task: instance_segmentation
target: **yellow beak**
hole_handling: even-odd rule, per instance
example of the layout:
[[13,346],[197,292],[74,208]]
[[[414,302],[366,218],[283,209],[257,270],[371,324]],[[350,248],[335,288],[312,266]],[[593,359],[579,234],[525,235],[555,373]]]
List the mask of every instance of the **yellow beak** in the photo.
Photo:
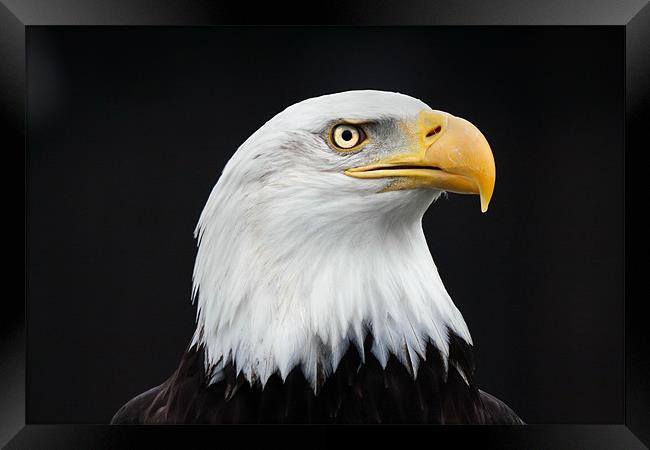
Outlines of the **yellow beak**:
[[436,111],[422,111],[418,116],[417,123],[409,128],[414,131],[413,152],[396,154],[370,165],[345,170],[345,174],[354,178],[371,179],[393,177],[401,177],[387,190],[429,188],[464,194],[480,194],[482,212],[486,212],[494,189],[496,173],[493,155],[489,145],[482,133],[468,121],[448,114]]

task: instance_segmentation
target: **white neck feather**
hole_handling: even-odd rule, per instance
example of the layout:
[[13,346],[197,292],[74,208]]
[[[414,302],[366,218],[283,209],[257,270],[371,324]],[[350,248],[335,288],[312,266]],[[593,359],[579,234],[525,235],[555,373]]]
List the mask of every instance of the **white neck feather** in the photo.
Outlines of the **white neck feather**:
[[[271,183],[263,178],[242,173],[245,156],[238,152],[228,164],[208,201],[197,226],[199,245],[194,272],[194,297],[198,300],[197,329],[192,343],[205,345],[206,365],[214,375],[213,382],[222,378],[221,370],[229,361],[251,382],[265,382],[276,371],[284,379],[294,367],[300,367],[315,389],[318,377],[332,372],[351,343],[362,351],[365,334],[371,332],[374,338],[372,352],[384,367],[391,353],[416,372],[428,341],[436,346],[445,358],[448,354],[448,329],[472,343],[466,324],[445,289],[429,251],[421,225],[421,217],[437,195],[425,190],[374,193],[370,196],[342,195],[348,178],[338,173],[324,174],[320,182],[329,189],[289,190],[301,173],[286,171]],[[301,186],[308,182],[301,178]]]

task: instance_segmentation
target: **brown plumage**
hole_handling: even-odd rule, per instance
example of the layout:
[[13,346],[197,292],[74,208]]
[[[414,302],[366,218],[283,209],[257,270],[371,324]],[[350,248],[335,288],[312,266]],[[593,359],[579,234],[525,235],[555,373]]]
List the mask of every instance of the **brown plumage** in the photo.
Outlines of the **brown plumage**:
[[[186,352],[179,366],[170,378],[162,384],[134,398],[121,408],[112,419],[112,424],[168,424],[191,423],[211,424],[236,423],[423,423],[446,424],[523,424],[522,420],[504,403],[476,387],[470,346],[455,335],[450,335],[449,371],[445,371],[442,357],[435,347],[428,345],[426,360],[421,362],[415,379],[409,369],[392,356],[384,370],[371,352],[366,350],[363,361],[355,348],[351,347],[344,356],[336,371],[327,378],[315,393],[299,368],[294,369],[284,382],[277,374],[270,378],[264,388],[256,384],[252,386],[241,375],[237,376],[232,365],[227,366],[225,376],[221,381],[208,386],[204,365],[203,347],[193,347]],[[371,336],[364,347],[371,348]]]

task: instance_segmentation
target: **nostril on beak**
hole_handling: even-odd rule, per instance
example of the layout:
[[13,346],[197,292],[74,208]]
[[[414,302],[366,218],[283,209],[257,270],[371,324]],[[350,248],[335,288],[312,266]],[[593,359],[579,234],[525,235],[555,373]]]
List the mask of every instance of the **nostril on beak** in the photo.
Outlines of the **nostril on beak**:
[[436,135],[441,132],[442,127],[439,125],[435,127],[431,129],[430,129],[426,135],[427,138],[432,137]]

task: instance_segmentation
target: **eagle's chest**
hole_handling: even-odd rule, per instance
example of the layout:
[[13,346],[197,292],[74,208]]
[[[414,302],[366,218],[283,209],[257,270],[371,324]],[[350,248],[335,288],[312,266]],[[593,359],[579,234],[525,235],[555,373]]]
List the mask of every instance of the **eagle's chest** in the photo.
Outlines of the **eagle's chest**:
[[[426,361],[422,361],[415,379],[406,367],[392,357],[384,369],[370,352],[366,352],[365,361],[361,360],[356,350],[352,348],[346,353],[336,371],[324,380],[316,394],[299,369],[292,371],[284,382],[276,375],[272,376],[263,388],[257,384],[252,386],[242,377],[236,377],[232,368],[227,368],[225,378],[207,387],[202,367],[203,356],[201,350],[188,353],[177,371],[164,385],[149,409],[147,421],[171,423],[474,423],[480,422],[478,415],[479,395],[471,380],[471,366],[460,345],[450,356],[449,371],[445,370],[441,357],[433,347],[429,348]],[[459,372],[466,372],[469,382],[464,380]]]

